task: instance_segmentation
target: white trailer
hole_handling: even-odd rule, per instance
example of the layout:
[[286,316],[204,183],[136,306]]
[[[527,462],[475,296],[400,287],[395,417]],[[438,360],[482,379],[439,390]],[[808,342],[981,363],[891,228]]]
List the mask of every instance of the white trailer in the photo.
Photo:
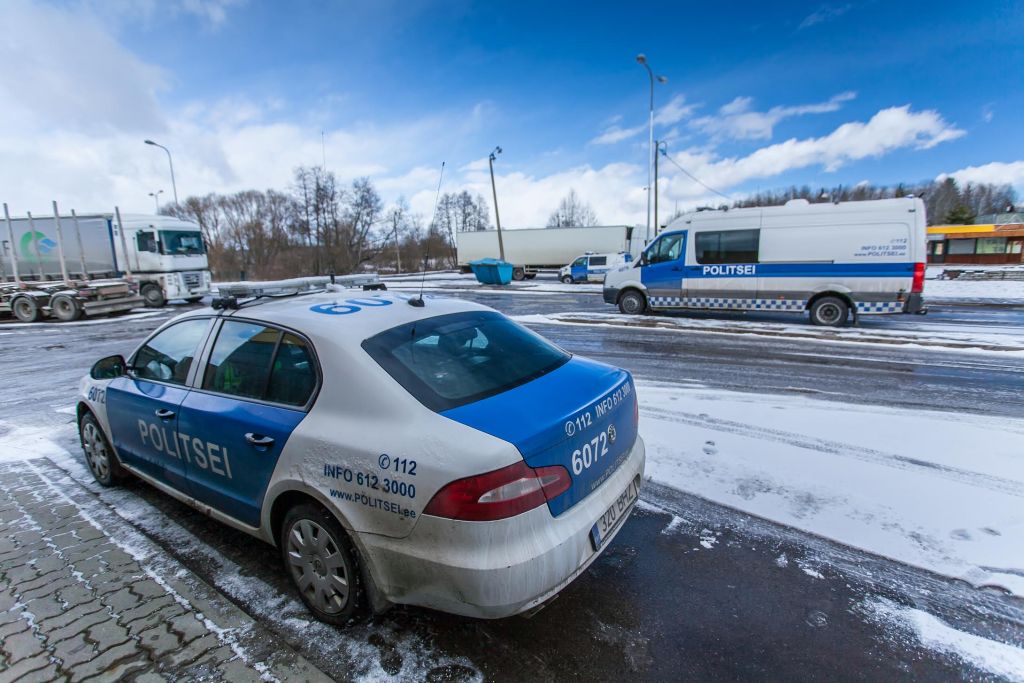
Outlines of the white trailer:
[[[587,252],[602,253],[630,252],[634,228],[630,226],[594,226],[586,227],[527,229],[503,229],[501,233],[504,246],[505,260],[513,264],[513,278],[517,280],[534,277],[539,269],[557,269],[571,262],[578,256]],[[498,234],[496,230],[461,232],[456,234],[458,266],[468,272],[470,262],[484,258],[499,258]]]
[[675,219],[632,265],[607,273],[603,296],[607,303],[617,304],[623,313],[638,314],[653,310],[688,309],[807,312],[813,324],[838,326],[859,315],[926,312],[923,299],[926,240],[925,206],[920,199],[910,197],[870,201],[810,204],[804,199],[790,200],[785,206],[694,212]]

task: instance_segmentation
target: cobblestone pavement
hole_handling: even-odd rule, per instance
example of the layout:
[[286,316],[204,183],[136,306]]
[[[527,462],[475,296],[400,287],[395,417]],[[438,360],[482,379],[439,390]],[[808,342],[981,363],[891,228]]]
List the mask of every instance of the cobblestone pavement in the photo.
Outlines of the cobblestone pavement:
[[319,670],[147,539],[120,520],[92,493],[76,483],[47,459],[0,464],[0,681],[116,681],[205,680],[220,681],[329,680]]

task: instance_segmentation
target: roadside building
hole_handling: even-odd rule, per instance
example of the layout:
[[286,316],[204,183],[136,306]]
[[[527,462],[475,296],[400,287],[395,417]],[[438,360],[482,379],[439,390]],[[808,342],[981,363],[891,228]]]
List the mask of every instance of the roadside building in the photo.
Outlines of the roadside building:
[[928,227],[928,262],[939,264],[1024,264],[1024,215],[1020,212],[979,216],[977,225],[938,225]]

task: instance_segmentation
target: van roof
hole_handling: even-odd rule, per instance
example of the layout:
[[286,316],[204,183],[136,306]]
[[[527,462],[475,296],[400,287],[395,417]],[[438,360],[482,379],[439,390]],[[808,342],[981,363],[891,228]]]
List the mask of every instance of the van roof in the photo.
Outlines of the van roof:
[[761,220],[786,216],[848,218],[854,215],[869,213],[887,213],[913,211],[924,211],[924,203],[920,198],[912,197],[832,203],[828,202],[812,203],[801,199],[791,200],[784,205],[778,206],[704,210],[685,213],[666,226],[666,230],[681,229],[688,225],[702,223],[708,221],[721,221],[725,218],[730,218],[740,222],[757,218]]

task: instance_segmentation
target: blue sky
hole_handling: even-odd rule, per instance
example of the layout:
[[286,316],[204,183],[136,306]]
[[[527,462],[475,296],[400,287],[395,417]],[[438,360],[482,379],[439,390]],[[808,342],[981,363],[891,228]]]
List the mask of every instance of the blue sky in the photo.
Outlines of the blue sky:
[[[170,189],[165,158],[140,140],[151,136],[174,151],[180,195],[288,186],[294,165],[321,163],[320,131],[325,131],[327,166],[345,179],[369,174],[389,202],[403,194],[420,213],[429,213],[438,165],[447,161],[445,189],[488,192],[485,157],[496,144],[505,148],[497,167],[503,218],[514,226],[541,224],[570,186],[594,206],[603,222],[645,221],[647,76],[634,57],[641,51],[669,82],[656,88],[657,137],[668,141],[670,154],[684,167],[729,196],[795,184],[825,185],[914,181],[951,174],[963,180],[1009,182],[1024,191],[1024,82],[1024,8],[1013,2],[654,3],[644,7],[629,3],[316,2],[276,3],[234,0],[117,0],[64,3],[7,0],[0,8],[0,22],[8,28],[0,43],[0,95],[17,105],[0,110],[0,145],[9,161],[0,167],[1,198],[17,212],[43,209],[52,197],[81,209],[152,207],[148,192]],[[718,199],[665,163],[661,193],[663,206],[687,208]]]

